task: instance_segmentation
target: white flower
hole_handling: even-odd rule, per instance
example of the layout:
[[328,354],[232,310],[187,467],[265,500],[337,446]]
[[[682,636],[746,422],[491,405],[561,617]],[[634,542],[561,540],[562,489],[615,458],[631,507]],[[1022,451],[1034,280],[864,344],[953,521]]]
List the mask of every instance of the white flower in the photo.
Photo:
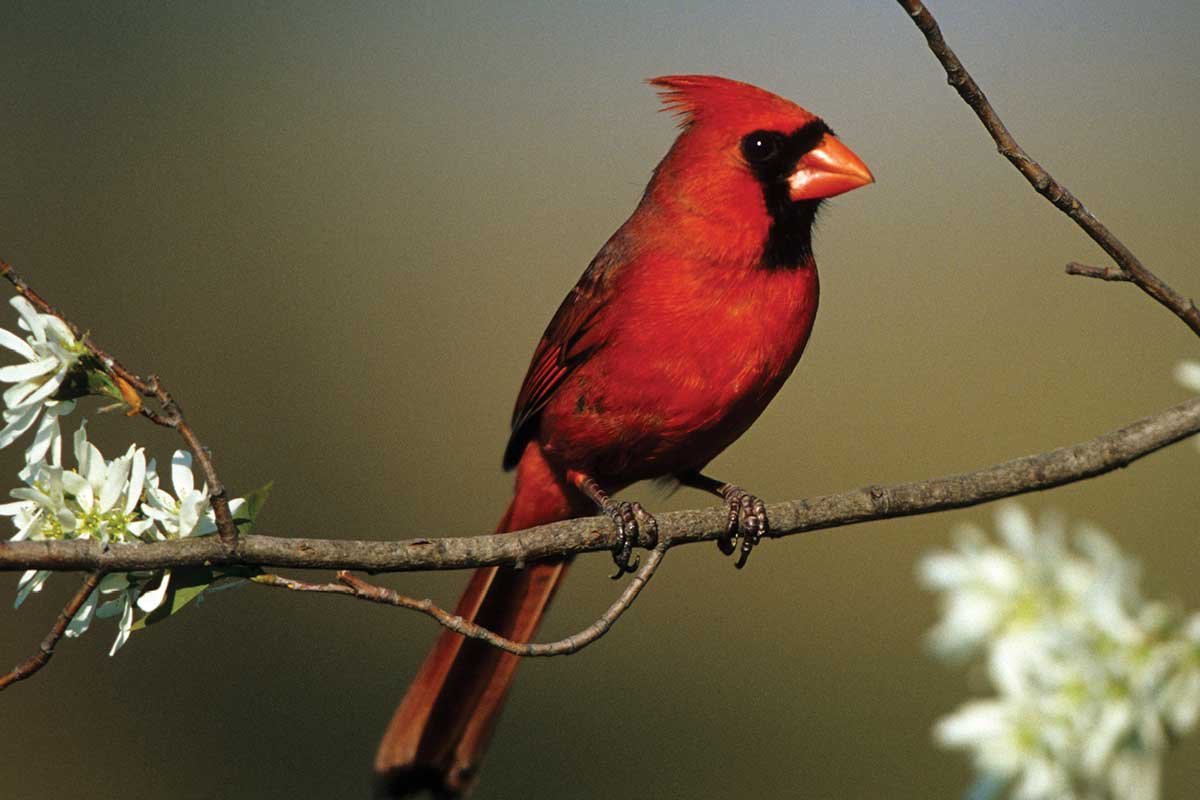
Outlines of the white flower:
[[1010,777],[1018,772],[1027,756],[1026,751],[1028,744],[1020,732],[1020,713],[1012,704],[992,700],[968,702],[953,713],[938,721],[934,730],[936,740],[944,747],[973,749],[978,765],[986,772]]
[[0,432],[0,448],[7,447],[41,420],[26,455],[28,462],[40,461],[49,451],[52,463],[60,463],[61,441],[59,418],[74,409],[74,401],[57,401],[52,398],[86,349],[74,336],[64,322],[53,315],[38,313],[24,297],[16,296],[10,302],[20,315],[19,326],[29,333],[24,339],[0,327],[0,345],[22,356],[26,361],[0,368],[0,381],[14,384],[3,393],[5,426]]
[[1070,774],[1066,766],[1051,757],[1056,739],[1063,733],[1044,725],[1034,705],[1003,701],[971,701],[938,722],[935,728],[935,738],[943,747],[972,749],[977,767],[985,774],[1017,782],[1012,796],[1029,800],[1060,800],[1074,796],[1070,793]]
[[1156,753],[1141,754],[1130,751],[1123,751],[1115,757],[1110,772],[1111,797],[1123,800],[1156,800],[1160,797],[1161,775],[1161,762]]
[[81,537],[96,537],[106,544],[111,539],[122,541],[132,538],[141,538],[153,525],[153,521],[138,514],[147,478],[147,465],[143,449],[132,444],[123,456],[107,462],[97,447],[86,439],[86,420],[74,434],[74,447],[78,470],[64,473],[64,484],[73,496],[82,517]]
[[[160,487],[154,461],[147,462],[143,449],[132,444],[124,455],[110,461],[88,440],[85,420],[74,435],[75,470],[41,460],[26,464],[20,475],[27,485],[10,492],[16,501],[0,505],[0,514],[11,517],[17,530],[11,539],[96,539],[106,544],[113,541],[126,543],[203,536],[216,532],[217,527],[206,484],[198,488],[191,470],[191,455],[177,450],[172,459],[172,493]],[[170,569],[111,574],[105,577],[68,624],[66,636],[81,636],[96,618],[118,618],[118,634],[110,653],[114,653],[130,638],[136,610],[148,615],[168,600],[171,575]],[[51,572],[30,570],[20,577],[16,602],[18,606],[32,593],[39,591]],[[230,511],[237,515],[246,502],[240,498],[230,501]]]
[[1048,535],[1036,536],[1033,522],[1019,505],[1001,506],[997,514],[998,529],[1008,548],[994,546],[980,528],[968,526],[956,532],[957,547],[955,552],[941,551],[926,556],[918,564],[919,577],[928,588],[942,592],[943,618],[930,633],[931,644],[939,654],[952,659],[962,659],[976,654],[991,638],[1022,629],[1040,616],[1046,607],[1059,603],[1056,567],[1062,561],[1063,547],[1058,521],[1051,518],[1043,520],[1044,527],[1054,531]]
[[[217,531],[215,515],[210,503],[207,484],[196,489],[192,468],[192,455],[186,451],[176,450],[171,460],[171,474],[175,496],[161,488],[152,462],[148,472],[147,486],[145,494],[146,501],[142,506],[142,512],[157,523],[159,527],[155,533],[159,539],[173,539],[209,535]],[[241,497],[229,502],[231,514],[236,515],[242,508],[245,502]]]
[[64,490],[63,468],[40,462],[27,465],[19,474],[28,486],[12,490],[10,494],[18,501],[0,505],[0,515],[12,516],[17,530],[11,540],[73,538],[78,525],[78,519]]
[[1172,735],[1179,735],[1193,729],[1200,718],[1200,613],[1190,616],[1182,627],[1182,636],[1179,640],[1160,646],[1150,658],[1159,668],[1157,677],[1162,683],[1157,697],[1162,715]]
[[[112,541],[137,541],[154,525],[154,521],[140,514],[139,506],[143,497],[147,466],[143,450],[134,444],[122,457],[109,461],[86,438],[86,420],[80,426],[74,437],[76,469],[72,470],[41,460],[26,464],[19,475],[27,485],[11,491],[14,502],[0,505],[0,515],[10,516],[17,530],[11,540],[97,539],[105,543]],[[123,623],[129,613],[113,604],[128,606],[137,599],[139,583],[129,575],[108,575],[70,621],[66,634],[76,637],[88,629],[93,616],[111,616],[120,610]],[[18,584],[17,607],[31,594],[40,590],[51,572],[31,570],[23,574]],[[97,607],[100,595],[114,592],[118,586],[126,593]],[[122,635],[128,637],[127,625]]]
[[[162,572],[138,572],[134,573],[116,573],[105,576],[72,619],[65,631],[66,636],[76,638],[86,632],[95,618],[117,618],[118,632],[109,654],[114,655],[128,640],[132,632],[135,608],[148,612],[157,608],[163,601],[166,591],[167,582]],[[146,597],[157,594],[157,599],[151,603],[145,603]],[[157,581],[159,586],[148,590]]]
[[[102,600],[94,615],[99,618],[118,617],[118,633],[108,655],[113,656],[126,642],[131,634],[133,619],[133,609],[139,595],[140,585],[130,581],[130,576],[125,574],[113,574],[105,577],[93,595],[99,595]],[[103,601],[103,595],[111,595],[109,599]]]
[[[218,530],[208,493],[207,483],[197,489],[192,471],[192,455],[186,451],[178,450],[172,456],[171,473],[175,497],[160,487],[153,462],[150,468],[145,495],[147,502],[142,505],[143,513],[158,524],[154,534],[160,539],[174,539],[210,535]],[[164,601],[171,574],[168,568],[163,573],[162,581],[156,589],[143,595],[138,601],[138,608],[149,614]],[[229,502],[231,514],[236,515],[244,505],[244,499],[238,498]]]
[[141,538],[155,523],[139,513],[147,469],[144,451],[133,444],[122,457],[107,462],[96,447],[87,441],[85,420],[74,435],[77,469],[71,470],[42,461],[28,463],[19,474],[27,485],[9,492],[18,502],[0,504],[0,515],[11,516],[18,531],[11,539],[64,539],[95,538],[106,544],[111,540],[122,541]]
[[960,533],[957,550],[930,554],[918,565],[921,579],[942,595],[943,618],[930,634],[936,652],[949,656],[983,656],[996,697],[970,702],[936,724],[935,737],[943,746],[970,750],[981,773],[1011,786],[1013,797],[1028,800],[1101,796],[1155,800],[1159,794],[1161,759],[1171,737],[1191,731],[1200,716],[1200,614],[1185,618],[1163,604],[1145,601],[1138,587],[1139,568],[1101,530],[1080,525],[1073,549],[1066,547],[1063,521],[1053,516],[1035,522],[1019,506],[1007,505],[996,514],[1001,544],[993,544],[980,529]]

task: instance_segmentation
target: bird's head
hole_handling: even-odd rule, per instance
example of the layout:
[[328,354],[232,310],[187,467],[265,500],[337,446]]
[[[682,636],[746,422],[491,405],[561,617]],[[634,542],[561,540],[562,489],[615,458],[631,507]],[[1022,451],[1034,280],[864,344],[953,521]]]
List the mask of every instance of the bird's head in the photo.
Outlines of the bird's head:
[[719,226],[731,246],[752,244],[759,249],[763,265],[787,268],[808,260],[811,223],[821,201],[873,182],[874,178],[865,164],[835,136],[829,126],[820,118],[788,100],[751,85],[715,76],[685,75],[653,78],[648,82],[660,90],[664,106],[680,118],[682,133],[657,169],[647,194],[655,204],[674,208],[681,218],[691,216]]

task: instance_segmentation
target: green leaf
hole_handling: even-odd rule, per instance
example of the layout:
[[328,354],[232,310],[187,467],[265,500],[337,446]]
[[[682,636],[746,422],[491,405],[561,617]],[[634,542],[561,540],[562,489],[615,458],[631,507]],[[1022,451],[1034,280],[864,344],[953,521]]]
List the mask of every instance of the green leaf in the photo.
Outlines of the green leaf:
[[98,369],[89,369],[86,373],[86,390],[86,394],[105,396],[123,402],[123,398],[117,386],[106,372]]
[[260,511],[266,503],[273,485],[273,481],[247,494],[244,498],[245,502],[234,521],[239,534],[247,534],[253,529]]
[[[200,597],[216,583],[224,579],[247,579],[263,572],[259,567],[234,566],[217,568],[209,567],[192,567],[172,569],[166,597],[159,607],[133,624],[132,629],[137,630],[156,624],[173,615]],[[253,527],[261,510],[266,503],[273,485],[273,481],[245,495],[245,501],[234,520],[239,534],[248,534]]]
[[247,579],[263,572],[259,567],[234,566],[221,568],[195,567],[178,568],[171,570],[171,579],[164,602],[154,611],[133,623],[132,630],[136,631],[157,623],[177,613],[193,601],[197,599],[215,583],[224,579]]

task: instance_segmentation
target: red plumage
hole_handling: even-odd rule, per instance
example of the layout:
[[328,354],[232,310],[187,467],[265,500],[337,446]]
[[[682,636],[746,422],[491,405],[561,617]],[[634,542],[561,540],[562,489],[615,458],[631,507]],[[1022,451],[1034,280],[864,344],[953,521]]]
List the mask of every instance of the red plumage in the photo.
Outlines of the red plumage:
[[[664,105],[681,117],[681,133],[653,175],[636,210],[603,247],[558,310],[539,343],[517,399],[504,467],[518,467],[514,499],[497,532],[594,513],[596,502],[638,480],[673,476],[731,497],[698,472],[753,423],[792,372],[808,340],[818,305],[818,279],[809,244],[810,226],[820,200],[870,182],[870,172],[817,117],[785,99],[746,84],[711,76],[670,76],[649,81],[661,90]],[[451,797],[470,787],[518,658],[444,630],[392,720],[377,756],[376,767],[389,794],[425,787]],[[531,636],[567,566],[560,562],[538,564],[521,571],[491,568],[476,572],[456,612],[522,642]],[[587,478],[602,491],[585,495]]]

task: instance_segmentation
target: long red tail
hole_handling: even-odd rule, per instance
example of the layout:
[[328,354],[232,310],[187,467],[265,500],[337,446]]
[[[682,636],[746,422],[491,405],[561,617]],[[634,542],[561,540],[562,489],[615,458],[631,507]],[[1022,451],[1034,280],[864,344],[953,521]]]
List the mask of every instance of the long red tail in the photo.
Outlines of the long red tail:
[[[520,658],[444,629],[395,713],[383,737],[375,761],[379,797],[395,798],[426,789],[441,797],[456,797],[470,789]],[[454,612],[510,639],[523,642],[531,639],[570,561],[541,562],[521,570],[493,567],[476,570]],[[514,531],[586,513],[586,502],[554,475],[535,442],[529,442],[518,466],[515,495],[496,532]]]

